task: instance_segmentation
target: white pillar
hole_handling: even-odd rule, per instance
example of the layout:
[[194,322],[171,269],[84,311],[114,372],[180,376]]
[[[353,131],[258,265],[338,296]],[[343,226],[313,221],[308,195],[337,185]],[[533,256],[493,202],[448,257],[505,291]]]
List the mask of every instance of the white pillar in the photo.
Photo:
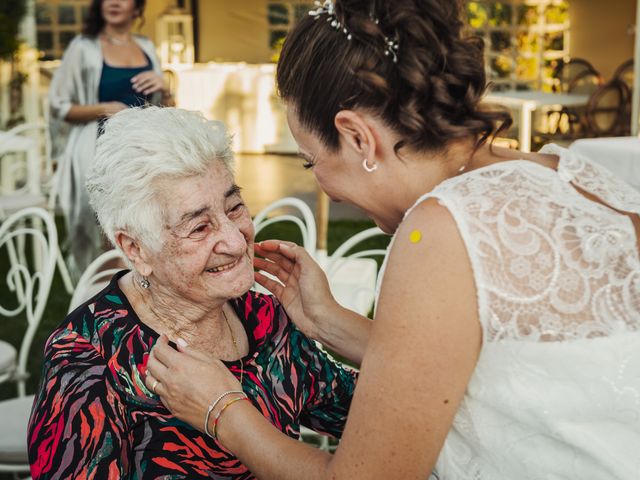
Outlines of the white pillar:
[[37,48],[37,31],[36,27],[35,4],[35,0],[26,0],[26,13],[20,25],[19,34],[20,38],[31,48]]

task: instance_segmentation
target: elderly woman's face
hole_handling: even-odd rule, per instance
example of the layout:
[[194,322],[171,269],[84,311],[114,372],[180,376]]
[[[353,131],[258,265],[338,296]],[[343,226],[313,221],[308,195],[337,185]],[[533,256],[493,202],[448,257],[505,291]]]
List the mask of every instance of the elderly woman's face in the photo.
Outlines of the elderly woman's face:
[[162,251],[153,258],[153,275],[155,282],[183,298],[202,304],[239,297],[250,289],[254,282],[253,259],[254,228],[250,216],[231,173],[220,162],[214,162],[205,175],[164,182],[161,186],[166,223]]

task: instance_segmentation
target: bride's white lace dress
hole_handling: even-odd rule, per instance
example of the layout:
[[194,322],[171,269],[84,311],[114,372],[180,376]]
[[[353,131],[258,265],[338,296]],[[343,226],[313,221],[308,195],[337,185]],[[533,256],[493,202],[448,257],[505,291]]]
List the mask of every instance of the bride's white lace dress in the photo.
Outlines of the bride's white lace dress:
[[[467,248],[474,273],[483,333],[483,348],[462,404],[442,450],[433,477],[443,479],[575,480],[640,479],[640,264],[635,230],[629,217],[617,211],[640,213],[640,194],[605,170],[559,147],[549,144],[541,152],[560,155],[558,171],[525,160],[499,163],[447,180],[419,200],[436,198],[451,211]],[[576,187],[606,203],[610,208],[586,198]]]

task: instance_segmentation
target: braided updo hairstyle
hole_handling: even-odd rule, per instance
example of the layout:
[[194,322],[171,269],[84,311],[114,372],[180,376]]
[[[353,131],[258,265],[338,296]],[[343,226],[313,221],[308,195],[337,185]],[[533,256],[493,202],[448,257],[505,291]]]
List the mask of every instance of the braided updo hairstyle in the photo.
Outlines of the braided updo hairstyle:
[[[339,136],[334,124],[335,115],[342,109],[361,109],[380,116],[402,139],[395,146],[396,152],[405,145],[420,152],[439,150],[452,140],[474,138],[478,147],[491,136],[512,124],[509,114],[503,111],[494,111],[479,103],[486,87],[482,39],[475,37],[464,37],[460,0],[335,0],[335,17],[341,24],[339,29],[333,28],[325,15],[303,17],[286,37],[277,68],[277,82],[280,95],[295,111],[303,127],[319,136],[328,148],[335,151],[339,146]],[[397,62],[386,47],[389,39],[398,43]]]

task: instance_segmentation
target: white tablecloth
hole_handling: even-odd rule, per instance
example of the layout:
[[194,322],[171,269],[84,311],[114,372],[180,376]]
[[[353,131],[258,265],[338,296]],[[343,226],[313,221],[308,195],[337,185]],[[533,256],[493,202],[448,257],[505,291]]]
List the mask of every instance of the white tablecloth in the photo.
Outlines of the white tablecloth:
[[177,106],[184,109],[201,111],[208,119],[223,121],[233,135],[233,151],[243,153],[260,153],[269,152],[296,153],[297,147],[288,128],[284,106],[276,93],[275,84],[275,64],[266,64],[254,65],[242,63],[211,63],[175,68],[177,83],[176,100]]
[[583,155],[591,160],[600,164],[606,167],[614,173],[618,175],[636,188],[640,189],[640,137],[610,137],[606,138],[581,139],[574,142],[569,148],[573,151]]

